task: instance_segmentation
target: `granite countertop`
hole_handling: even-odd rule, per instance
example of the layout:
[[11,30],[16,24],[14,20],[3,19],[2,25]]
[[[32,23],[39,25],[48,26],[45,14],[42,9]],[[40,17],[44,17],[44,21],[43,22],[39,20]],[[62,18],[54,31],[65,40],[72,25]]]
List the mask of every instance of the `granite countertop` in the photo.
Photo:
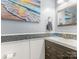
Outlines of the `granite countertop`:
[[77,50],[77,40],[71,39],[66,39],[59,37],[45,37],[44,39],[58,44],[72,49],[75,50]]

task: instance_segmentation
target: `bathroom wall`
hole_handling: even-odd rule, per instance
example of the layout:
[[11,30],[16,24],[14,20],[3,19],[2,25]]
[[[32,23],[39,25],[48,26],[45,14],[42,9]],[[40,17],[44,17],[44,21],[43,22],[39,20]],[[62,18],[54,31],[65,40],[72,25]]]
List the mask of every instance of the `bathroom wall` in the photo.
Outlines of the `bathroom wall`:
[[55,17],[55,1],[57,0],[41,0],[41,4],[42,8],[41,6],[41,12],[40,23],[35,23],[21,22],[16,21],[2,20],[1,23],[1,30],[2,34],[6,34],[19,33],[29,33],[42,32],[46,32],[46,26],[48,19],[47,21],[47,17],[50,17],[48,16],[52,17],[52,21],[53,27],[52,25],[53,29],[52,32],[69,32],[76,33],[77,29],[76,30],[77,26],[69,26],[61,27],[57,27],[57,25]]
[[[57,20],[56,18],[55,27],[55,31],[58,32],[65,32],[76,33],[77,31],[77,25],[65,26],[59,26],[61,27],[57,26]],[[75,19],[74,17],[75,21],[77,21],[76,17]],[[75,12],[76,13],[74,9],[73,12]]]
[[[54,21],[55,19],[55,2],[54,4],[55,0],[41,0],[41,13],[40,22],[39,23],[35,23],[21,22],[15,21],[5,20],[1,20],[1,30],[2,34],[7,34],[20,33],[30,33],[41,32],[45,32],[46,31],[47,17],[51,16]],[[54,24],[54,23],[53,22],[53,24]]]
[[59,27],[56,26],[56,30],[55,28],[56,32],[66,32],[73,33],[77,33],[77,26],[71,26]]
[[[2,34],[8,34],[21,33],[27,33],[36,32],[40,32],[45,31],[44,24],[45,24],[44,21],[42,21],[39,23],[32,23],[22,22],[10,21],[6,20],[2,20],[1,23],[1,30]],[[42,26],[41,27],[41,25],[42,25]]]

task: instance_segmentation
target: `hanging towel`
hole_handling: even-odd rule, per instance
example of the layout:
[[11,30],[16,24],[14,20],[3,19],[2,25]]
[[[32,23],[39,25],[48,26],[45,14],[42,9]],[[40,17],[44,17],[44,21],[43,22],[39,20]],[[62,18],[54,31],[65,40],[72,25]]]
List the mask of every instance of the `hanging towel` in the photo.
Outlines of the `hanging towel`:
[[52,22],[48,22],[46,29],[49,31],[53,30],[52,29]]

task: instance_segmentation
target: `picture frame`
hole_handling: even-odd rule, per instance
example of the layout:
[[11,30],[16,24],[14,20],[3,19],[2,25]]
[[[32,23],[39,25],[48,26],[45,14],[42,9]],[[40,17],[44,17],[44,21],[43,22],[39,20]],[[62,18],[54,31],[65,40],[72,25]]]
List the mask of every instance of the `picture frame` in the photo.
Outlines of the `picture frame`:
[[40,9],[41,11],[40,6],[40,0],[1,0],[1,19],[4,20],[12,20],[23,21],[28,22],[39,23],[40,21]]

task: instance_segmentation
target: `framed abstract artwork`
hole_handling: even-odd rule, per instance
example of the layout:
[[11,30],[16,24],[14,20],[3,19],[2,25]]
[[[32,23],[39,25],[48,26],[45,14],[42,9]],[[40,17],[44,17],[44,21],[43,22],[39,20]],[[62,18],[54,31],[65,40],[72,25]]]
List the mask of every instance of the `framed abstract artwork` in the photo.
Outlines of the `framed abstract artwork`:
[[40,0],[1,0],[1,19],[4,20],[16,20],[29,22],[33,22],[38,23],[40,20]]
[[60,26],[72,26],[77,24],[77,5],[73,5],[71,6],[57,12],[57,18],[58,16],[57,21],[58,22],[57,25]]

